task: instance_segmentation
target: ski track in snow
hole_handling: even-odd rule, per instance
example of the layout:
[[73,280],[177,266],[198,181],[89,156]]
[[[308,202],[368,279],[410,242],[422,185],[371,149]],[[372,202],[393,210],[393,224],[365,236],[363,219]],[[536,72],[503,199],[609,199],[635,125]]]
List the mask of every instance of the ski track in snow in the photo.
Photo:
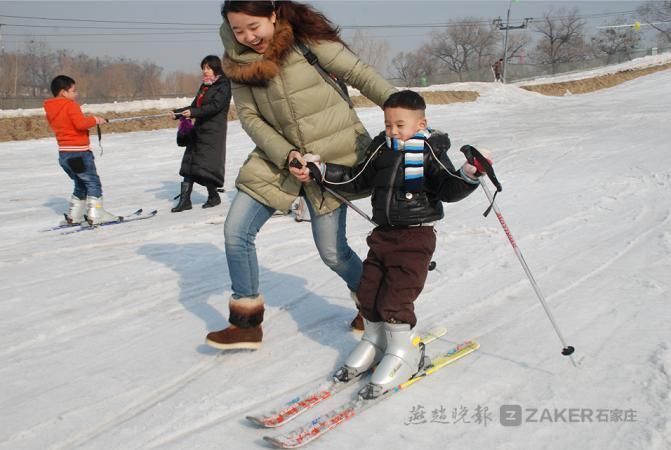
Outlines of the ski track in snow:
[[[478,102],[428,107],[430,125],[451,133],[455,166],[464,160],[458,149],[464,142],[491,149],[504,190],[496,200],[569,345],[576,345],[577,370],[559,352],[560,344],[494,215],[481,217],[487,203],[481,192],[446,208],[446,219],[438,224],[437,270],[431,272],[416,308],[421,329],[445,324],[450,332],[430,347],[436,350],[476,337],[483,347],[472,356],[348,424],[310,447],[324,449],[355,447],[365,435],[367,449],[415,448],[442,440],[454,448],[671,448],[671,401],[668,278],[671,261],[669,141],[668,106],[658,93],[671,83],[671,70],[624,83],[616,88],[578,96],[551,99],[510,86],[474,84],[482,92]],[[291,216],[272,218],[257,237],[261,284],[267,305],[262,350],[220,353],[202,344],[206,331],[225,326],[230,289],[223,242],[223,221],[233,196],[235,174],[253,145],[236,121],[230,125],[226,184],[222,207],[203,211],[204,189],[195,189],[193,211],[168,214],[177,185],[181,150],[175,150],[173,130],[108,135],[105,156],[97,160],[109,210],[160,209],[157,218],[67,236],[38,230],[53,225],[67,204],[69,181],[57,168],[53,139],[0,144],[0,172],[13,182],[13,190],[0,193],[0,253],[5,282],[0,286],[1,376],[2,382],[0,448],[229,448],[259,448],[265,433],[247,424],[243,416],[265,409],[323,380],[345,357],[358,339],[346,329],[355,311],[344,283],[321,263],[307,223],[296,223]],[[499,405],[510,403],[536,407],[636,408],[638,421],[619,424],[526,424],[520,427],[451,425],[404,426],[403,421],[413,406],[438,407],[489,405],[497,418]],[[362,258],[370,225],[350,210],[348,217],[348,240]],[[373,134],[382,127],[378,108],[362,108],[359,114]],[[14,167],[30,167],[40,174],[39,187],[28,172],[16,176]],[[126,167],[139,147],[144,151],[141,165]],[[371,436],[369,427],[390,426]],[[369,198],[355,203],[370,211]],[[342,401],[355,393],[354,388],[338,396]],[[316,415],[336,402],[315,408]]]

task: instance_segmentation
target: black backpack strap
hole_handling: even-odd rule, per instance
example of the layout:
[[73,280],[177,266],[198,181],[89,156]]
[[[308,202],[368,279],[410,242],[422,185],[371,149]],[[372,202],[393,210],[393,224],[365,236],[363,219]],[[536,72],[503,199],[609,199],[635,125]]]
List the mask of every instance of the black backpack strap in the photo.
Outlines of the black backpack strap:
[[296,45],[300,50],[305,58],[317,71],[325,80],[329,84],[335,89],[338,93],[348,104],[350,108],[353,108],[354,106],[349,96],[346,85],[342,80],[327,72],[319,63],[317,56],[302,42],[296,42]]

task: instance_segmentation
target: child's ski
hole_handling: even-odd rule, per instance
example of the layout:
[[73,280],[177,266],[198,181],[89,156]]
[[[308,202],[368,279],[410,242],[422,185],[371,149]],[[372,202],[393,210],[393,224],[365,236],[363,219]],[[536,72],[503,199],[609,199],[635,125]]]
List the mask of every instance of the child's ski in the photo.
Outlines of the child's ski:
[[38,230],[41,232],[45,232],[61,230],[80,226],[80,224],[78,223],[69,223],[65,222],[55,226],[47,228],[42,229]]
[[366,400],[359,397],[335,408],[327,413],[314,419],[306,425],[295,429],[287,433],[272,437],[265,436],[264,440],[279,448],[296,448],[301,447],[317,439],[344,422],[386,399],[398,392],[423,379],[442,368],[473,352],[479,348],[479,344],[474,341],[467,341],[432,359],[432,364],[414,377],[374,399]]
[[[247,419],[258,425],[269,428],[278,427],[294,419],[303,413],[325,400],[332,397],[337,393],[343,390],[347,387],[357,382],[364,374],[362,373],[357,378],[344,382],[333,379],[323,383],[320,386],[294,398],[278,409],[274,409],[265,413],[247,416]],[[426,345],[434,341],[447,333],[446,327],[437,327],[422,335],[421,339]]]
[[[65,222],[61,222],[60,224],[55,226],[42,229],[38,230],[41,232],[45,232],[54,231],[72,228],[77,227],[81,227],[83,223],[67,223],[67,215],[64,213]],[[125,220],[132,217],[139,215],[143,212],[143,209],[139,209],[134,212],[125,216],[123,216]]]
[[143,209],[139,209],[131,215],[121,217],[121,219],[102,223],[98,224],[90,225],[87,223],[82,224],[79,228],[64,231],[59,234],[66,235],[77,233],[82,231],[93,230],[102,227],[121,224],[139,220],[143,220],[148,219],[153,217],[157,214],[158,210],[153,210],[147,213],[143,213]]

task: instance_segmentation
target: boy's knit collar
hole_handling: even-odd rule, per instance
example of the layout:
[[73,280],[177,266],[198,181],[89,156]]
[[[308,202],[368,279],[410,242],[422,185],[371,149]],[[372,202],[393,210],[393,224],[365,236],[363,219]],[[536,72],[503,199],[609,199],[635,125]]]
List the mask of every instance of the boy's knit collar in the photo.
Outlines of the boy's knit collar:
[[[385,135],[386,143],[388,147],[392,150],[397,151],[401,151],[405,149],[407,145],[411,145],[416,144],[418,140],[424,141],[430,137],[431,133],[430,129],[422,129],[417,132],[414,136],[409,139],[405,141],[397,138],[390,137]],[[422,144],[423,147],[423,141]]]

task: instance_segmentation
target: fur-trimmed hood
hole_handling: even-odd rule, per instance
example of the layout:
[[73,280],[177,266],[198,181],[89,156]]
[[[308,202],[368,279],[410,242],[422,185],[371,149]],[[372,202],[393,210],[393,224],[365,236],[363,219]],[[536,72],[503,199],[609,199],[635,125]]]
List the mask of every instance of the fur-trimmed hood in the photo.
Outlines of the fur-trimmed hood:
[[228,21],[224,20],[220,28],[220,35],[225,48],[225,52],[223,60],[223,69],[226,76],[231,80],[237,83],[258,86],[265,86],[269,80],[276,76],[280,71],[280,63],[294,45],[294,35],[290,24],[285,21],[278,20],[275,26],[275,32],[273,38],[264,54],[259,54],[247,47],[238,43],[233,34]]

